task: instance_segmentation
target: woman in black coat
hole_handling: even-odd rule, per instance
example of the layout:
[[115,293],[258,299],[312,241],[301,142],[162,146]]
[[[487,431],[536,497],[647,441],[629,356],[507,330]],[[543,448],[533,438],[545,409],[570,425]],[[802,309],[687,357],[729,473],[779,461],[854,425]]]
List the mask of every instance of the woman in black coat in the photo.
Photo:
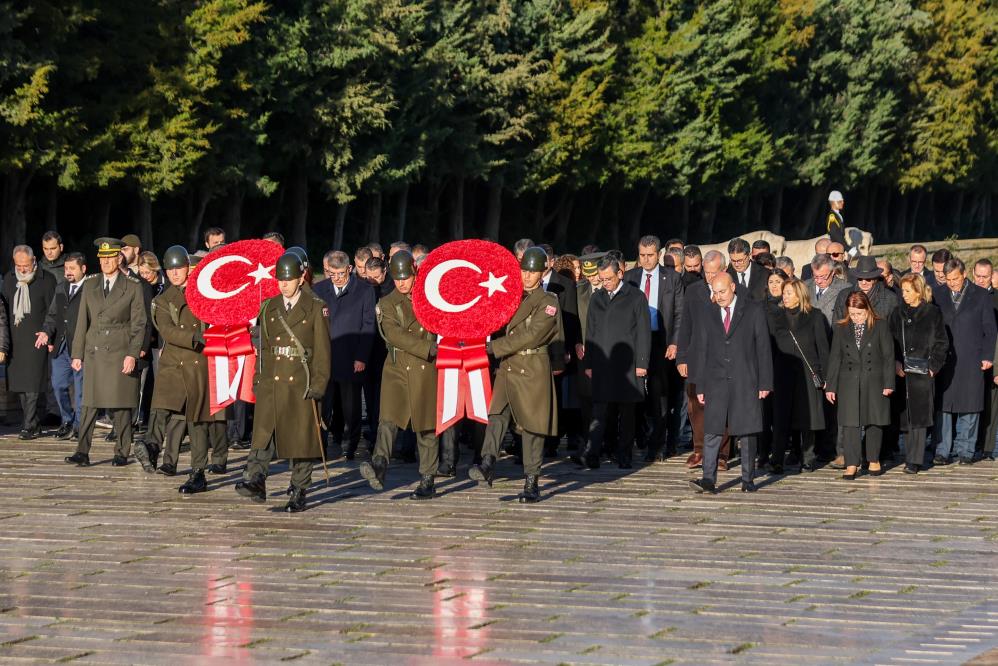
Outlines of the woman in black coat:
[[[764,428],[758,439],[757,458],[757,468],[768,467],[773,474],[783,474],[782,466],[785,449],[780,451],[779,456],[775,455],[773,440],[775,434],[773,420],[775,406],[773,401],[781,398],[774,398],[775,391],[763,401],[764,415]],[[767,289],[765,303],[766,313],[770,334],[771,347],[774,363],[778,355],[778,351],[771,321],[774,315],[779,312],[782,302],[782,290],[787,278],[782,271],[762,268],[770,273],[767,279]],[[778,372],[774,367],[774,380]],[[773,462],[770,464],[771,453]]]
[[777,348],[774,354],[775,380],[773,426],[773,454],[771,469],[776,475],[783,472],[783,457],[792,432],[800,433],[802,456],[801,470],[809,472],[816,468],[815,433],[825,427],[822,388],[814,383],[823,384],[824,371],[828,364],[829,349],[823,313],[812,308],[807,288],[801,280],[792,279],[783,284],[782,305],[770,314],[770,328]]
[[895,386],[894,347],[888,324],[878,319],[867,296],[860,290],[850,294],[846,302],[846,316],[835,324],[830,352],[825,391],[828,401],[837,405],[837,416],[842,435],[846,469],[842,478],[848,480],[854,479],[862,462],[862,430],[866,428],[866,450],[870,474],[878,477],[883,472],[879,459],[884,427],[890,424],[890,398]]
[[[931,292],[920,274],[909,274],[900,280],[903,303],[891,314],[890,325],[896,344],[896,375],[903,379],[904,386],[899,388],[905,398],[905,407],[900,416],[900,428],[906,433],[904,443],[906,464],[904,471],[909,474],[916,474],[924,461],[927,429],[934,425],[935,398],[935,377],[945,364],[949,347],[949,342],[940,310],[931,301]],[[927,359],[928,374],[905,371],[905,356],[911,359]]]

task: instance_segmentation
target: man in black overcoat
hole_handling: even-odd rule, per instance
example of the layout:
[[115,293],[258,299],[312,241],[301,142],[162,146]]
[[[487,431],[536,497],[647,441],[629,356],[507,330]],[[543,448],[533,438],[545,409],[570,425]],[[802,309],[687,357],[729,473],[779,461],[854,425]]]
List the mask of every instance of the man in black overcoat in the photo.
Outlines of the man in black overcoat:
[[631,469],[631,452],[633,447],[635,406],[644,400],[651,341],[648,305],[642,293],[633,286],[625,282],[620,261],[614,256],[607,256],[600,260],[598,271],[603,287],[592,295],[587,316],[585,352],[583,362],[586,374],[592,381],[593,414],[587,451],[584,455],[585,464],[591,468],[597,467],[608,420],[620,415],[620,425],[617,458],[620,468]]
[[331,373],[323,409],[330,417],[324,421],[329,424],[333,442],[340,443],[347,460],[353,460],[359,442],[361,431],[361,394],[375,334],[375,292],[370,284],[352,274],[348,254],[335,250],[326,255],[323,263],[328,265],[330,278],[315,285],[312,291],[328,305],[328,320],[331,344]]
[[740,290],[745,290],[750,298],[757,301],[765,301],[768,291],[769,270],[751,260],[751,249],[748,242],[741,238],[735,238],[730,241],[727,248],[729,264],[726,270]]
[[[576,282],[553,270],[556,257],[551,245],[541,245],[548,257],[545,271],[542,278],[542,289],[557,296],[562,318],[564,339],[553,342],[549,348],[552,369],[554,373],[559,416],[559,429],[564,431],[571,419],[562,405],[564,377],[575,373],[576,369],[575,346],[581,338]],[[545,437],[545,457],[555,457],[560,440],[560,435]]]
[[19,395],[23,418],[19,439],[30,440],[40,436],[38,408],[39,395],[45,391],[48,374],[48,340],[44,331],[45,319],[55,293],[56,280],[49,272],[40,268],[29,245],[17,245],[13,251],[14,269],[4,277],[2,288],[2,294],[8,309],[8,319],[11,335],[11,349],[8,361],[7,374],[8,390]]
[[723,274],[713,280],[714,303],[703,307],[703,316],[698,319],[700,340],[696,347],[697,359],[693,367],[696,373],[693,380],[697,388],[697,399],[704,407],[704,429],[703,478],[689,482],[696,492],[715,492],[718,451],[725,431],[741,440],[741,486],[743,493],[757,490],[753,482],[757,437],[763,429],[763,401],[772,390],[774,381],[770,338],[764,308],[736,289],[731,275]]
[[46,341],[53,351],[51,361],[52,385],[61,414],[62,425],[55,435],[56,439],[65,440],[71,438],[78,431],[81,411],[83,379],[82,371],[74,371],[71,366],[71,353],[73,336],[78,318],[81,290],[87,269],[84,256],[76,251],[63,256],[64,280],[57,288],[45,320]]
[[666,269],[659,262],[661,243],[657,236],[645,236],[639,240],[638,255],[638,265],[625,273],[625,281],[636,288],[646,301],[649,317],[651,347],[647,381],[648,391],[644,414],[652,419],[652,431],[647,443],[646,462],[652,462],[657,459],[665,441],[669,406],[670,381],[676,372],[675,363],[683,306],[683,289],[680,276],[676,271]]

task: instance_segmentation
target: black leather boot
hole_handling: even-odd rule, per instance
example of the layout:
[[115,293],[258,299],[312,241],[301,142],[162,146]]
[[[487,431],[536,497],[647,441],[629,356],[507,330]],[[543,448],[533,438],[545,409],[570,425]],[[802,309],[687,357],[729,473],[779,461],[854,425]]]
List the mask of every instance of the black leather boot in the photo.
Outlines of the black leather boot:
[[256,502],[262,502],[266,501],[266,481],[263,476],[259,475],[249,481],[243,481],[236,484],[235,489],[237,493]]
[[161,450],[160,445],[154,442],[150,443],[145,444],[149,457],[149,461],[154,471],[156,469]]
[[540,501],[540,495],[538,487],[538,475],[527,475],[525,479],[524,488],[522,492],[519,496],[519,503],[534,503]]
[[435,496],[434,477],[433,475],[423,475],[419,485],[410,495],[410,499],[419,500],[431,499]]
[[305,489],[295,488],[291,494],[288,502],[284,510],[289,513],[296,513],[305,511],[307,508]]
[[147,473],[153,473],[155,470],[155,466],[151,462],[148,447],[144,442],[136,441],[134,445],[134,456],[140,463],[143,469]]
[[474,480],[480,483],[487,483],[491,488],[494,478],[494,467],[497,459],[491,455],[484,455],[480,465],[474,465],[469,468],[469,477]]
[[204,471],[200,469],[195,469],[191,471],[189,478],[177,491],[182,494],[187,495],[208,491],[208,488]]
[[451,428],[442,435],[440,443],[440,459],[436,475],[443,477],[452,478],[456,476],[456,468],[459,456],[457,436]]
[[388,464],[384,457],[380,456],[376,456],[369,462],[365,462],[361,464],[359,470],[362,477],[367,480],[371,488],[378,491],[383,490],[385,477]]

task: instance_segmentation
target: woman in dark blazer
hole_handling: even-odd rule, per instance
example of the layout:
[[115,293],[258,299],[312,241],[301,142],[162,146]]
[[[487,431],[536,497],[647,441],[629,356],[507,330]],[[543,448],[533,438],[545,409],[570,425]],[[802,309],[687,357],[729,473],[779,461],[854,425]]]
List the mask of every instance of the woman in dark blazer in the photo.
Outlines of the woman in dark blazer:
[[807,286],[798,279],[790,279],[783,286],[781,307],[770,313],[770,326],[777,348],[774,357],[775,380],[773,426],[773,456],[770,468],[775,475],[783,472],[783,457],[792,432],[800,433],[802,456],[801,471],[811,472],[816,468],[815,433],[825,427],[822,387],[815,386],[814,376],[821,382],[828,364],[829,347],[823,314],[811,305]]
[[850,294],[846,302],[846,316],[835,323],[829,358],[829,367],[825,390],[827,400],[837,406],[838,423],[841,428],[846,468],[842,478],[848,480],[854,479],[862,462],[862,430],[866,428],[866,451],[870,475],[880,476],[883,472],[879,459],[884,427],[890,424],[890,398],[895,386],[895,372],[893,340],[887,323],[878,319],[865,293],[857,291]]
[[[931,301],[932,293],[921,274],[907,274],[900,280],[903,303],[891,313],[890,325],[896,344],[896,375],[903,379],[903,387],[898,387],[905,399],[905,406],[900,416],[900,429],[905,432],[904,445],[906,462],[904,472],[915,475],[924,462],[927,429],[934,425],[935,398],[935,377],[945,364],[949,346],[949,342],[941,312]],[[928,359],[928,375],[904,371],[904,357]]]

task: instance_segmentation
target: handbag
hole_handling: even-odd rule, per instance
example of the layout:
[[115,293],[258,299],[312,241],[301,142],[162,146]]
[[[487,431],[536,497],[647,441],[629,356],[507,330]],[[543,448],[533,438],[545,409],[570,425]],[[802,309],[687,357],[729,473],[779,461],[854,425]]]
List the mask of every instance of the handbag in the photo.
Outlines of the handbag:
[[901,317],[902,333],[903,359],[903,369],[906,374],[929,375],[929,359],[924,357],[908,356],[905,338],[905,329],[904,316]]
[[787,330],[810,373],[812,383],[815,389],[823,389],[825,386],[825,381],[818,375],[814,371],[802,350],[792,331],[788,326]]

